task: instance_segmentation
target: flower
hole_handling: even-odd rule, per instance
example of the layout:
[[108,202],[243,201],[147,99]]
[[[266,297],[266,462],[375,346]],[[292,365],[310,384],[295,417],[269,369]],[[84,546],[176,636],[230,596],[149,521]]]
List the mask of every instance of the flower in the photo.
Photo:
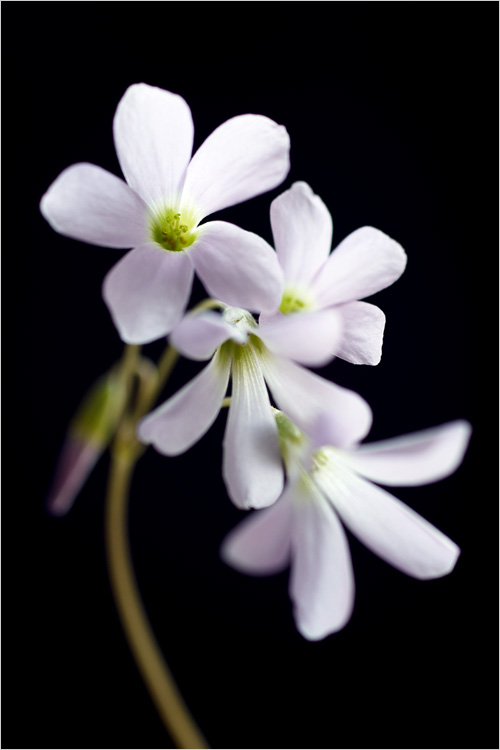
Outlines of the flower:
[[248,114],[232,118],[216,129],[206,140],[191,159],[194,132],[190,108],[181,96],[144,84],[137,84],[128,88],[118,105],[113,124],[115,147],[126,182],[97,166],[86,163],[74,164],[62,172],[43,196],[40,207],[43,215],[55,230],[64,235],[93,244],[117,248],[134,248],[115,265],[104,280],[103,295],[122,339],[129,344],[148,343],[169,333],[181,318],[189,298],[195,269],[210,293],[228,303],[257,310],[266,309],[279,301],[283,280],[276,254],[264,240],[227,222],[217,221],[198,224],[207,215],[270,190],[282,182],[289,170],[289,138],[285,128],[263,116]]
[[376,306],[359,300],[383,289],[395,282],[402,274],[406,265],[406,254],[399,244],[382,232],[372,227],[363,227],[353,232],[330,254],[333,228],[331,215],[322,200],[303,182],[295,182],[291,188],[280,195],[271,203],[271,221],[276,251],[285,276],[285,283],[281,299],[271,315],[262,315],[259,322],[262,326],[279,315],[302,314],[314,312],[321,317],[322,311],[334,309],[342,316],[344,335],[336,354],[351,363],[376,365],[380,361],[385,319],[384,313]]
[[[278,432],[266,387],[266,381],[279,406],[291,414],[296,422],[307,429],[313,417],[322,406],[335,413],[342,444],[347,444],[363,437],[371,425],[371,410],[361,397],[310,372],[293,361],[309,364],[324,358],[322,330],[317,336],[308,319],[279,320],[263,332],[248,311],[221,305],[222,315],[210,310],[194,316],[187,315],[171,335],[171,342],[182,354],[196,360],[211,359],[210,363],[189,383],[139,423],[138,433],[139,439],[154,446],[161,453],[171,456],[180,454],[196,443],[216,420],[232,374],[232,393],[223,447],[223,474],[230,497],[237,506],[243,508],[268,506],[278,498],[283,489],[283,470],[280,453]],[[336,313],[332,312],[330,318],[325,317],[324,324],[331,338],[332,348],[341,334]]]
[[309,439],[283,414],[277,414],[277,420],[289,480],[282,496],[273,507],[252,515],[231,531],[222,544],[221,556],[228,565],[249,575],[266,575],[279,572],[291,564],[289,591],[294,607],[294,616],[298,630],[308,640],[319,640],[344,627],[350,618],[354,602],[354,578],[347,539],[340,521],[372,551],[394,567],[417,579],[430,579],[443,576],[451,572],[460,553],[457,545],[405,504],[372,482],[401,486],[413,486],[434,482],[451,474],[461,464],[471,433],[469,422],[459,420],[413,434],[360,446],[340,447],[337,440],[338,425],[333,433],[334,420],[323,414],[316,422]]

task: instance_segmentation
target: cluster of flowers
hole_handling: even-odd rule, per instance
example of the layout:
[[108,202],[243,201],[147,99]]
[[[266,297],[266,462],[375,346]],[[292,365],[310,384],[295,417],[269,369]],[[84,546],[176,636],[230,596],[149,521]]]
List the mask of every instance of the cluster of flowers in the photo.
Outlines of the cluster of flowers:
[[[332,220],[328,209],[308,185],[299,181],[273,201],[270,211],[275,250],[258,236],[224,221],[199,222],[210,214],[277,187],[289,172],[289,139],[285,128],[260,115],[237,116],[215,129],[192,158],[193,126],[190,109],[180,96],[143,84],[129,87],[119,104],[114,121],[114,142],[126,182],[92,164],[76,164],[63,171],[43,197],[40,210],[55,230],[70,237],[107,247],[133,248],[106,276],[102,293],[123,342],[142,345],[169,334],[171,343],[183,356],[210,363],[189,383],[139,423],[138,437],[169,457],[183,453],[207,432],[220,410],[231,378],[231,397],[223,447],[223,474],[230,499],[241,509],[259,508],[230,533],[222,547],[222,558],[237,570],[256,575],[275,573],[291,565],[290,590],[297,627],[303,636],[314,641],[342,628],[350,618],[354,599],[354,581],[347,539],[341,521],[371,550],[404,573],[422,579],[444,576],[452,570],[460,552],[457,545],[403,503],[376,485],[418,485],[442,479],[458,468],[468,444],[471,426],[462,420],[391,440],[360,446],[372,423],[371,409],[362,397],[305,369],[324,365],[337,356],[355,364],[375,365],[380,361],[385,318],[380,308],[361,300],[393,284],[405,270],[406,256],[401,246],[379,230],[367,226],[352,233],[331,252]],[[209,309],[185,315],[195,271],[213,299]],[[278,409],[272,407],[269,390]]]

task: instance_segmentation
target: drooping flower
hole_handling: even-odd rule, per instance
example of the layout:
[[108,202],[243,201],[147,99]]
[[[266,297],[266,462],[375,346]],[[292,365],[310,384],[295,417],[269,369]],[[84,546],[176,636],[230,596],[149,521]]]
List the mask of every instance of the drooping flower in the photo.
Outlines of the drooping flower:
[[230,497],[237,506],[244,508],[268,506],[276,500],[283,488],[283,470],[280,453],[278,432],[266,387],[267,383],[277,404],[291,414],[296,422],[307,430],[319,408],[323,407],[335,412],[341,445],[349,445],[365,436],[371,424],[371,409],[358,394],[340,387],[310,372],[296,363],[317,364],[324,362],[324,341],[328,334],[333,350],[341,334],[335,311],[323,316],[324,331],[314,318],[298,317],[293,320],[278,320],[263,332],[248,311],[222,306],[224,314],[208,311],[195,316],[186,316],[171,336],[171,343],[183,354],[191,359],[212,361],[194,379],[145,418],[139,425],[138,436],[144,443],[152,443],[159,452],[171,456],[180,454],[197,442],[213,423],[220,409],[232,375],[232,391],[223,449],[223,474]]
[[376,365],[380,361],[385,319],[384,313],[377,306],[360,300],[389,286],[400,277],[406,267],[406,254],[398,243],[382,232],[372,227],[363,227],[350,234],[331,252],[333,227],[331,215],[322,200],[303,182],[295,182],[291,188],[280,195],[271,203],[271,221],[276,251],[285,277],[283,295],[270,316],[268,310],[258,321],[263,327],[269,319],[282,315],[307,314],[333,308],[342,316],[344,335],[336,355],[352,363]]
[[113,125],[116,151],[126,182],[97,166],[86,163],[74,164],[62,172],[42,198],[41,211],[53,228],[64,235],[93,244],[117,248],[134,248],[113,267],[104,281],[103,295],[122,339],[128,343],[146,343],[169,333],[181,319],[189,297],[195,269],[210,294],[228,303],[259,311],[272,308],[280,298],[283,282],[282,273],[273,249],[258,236],[221,220],[198,224],[207,215],[270,190],[282,182],[289,170],[289,138],[285,128],[263,116],[247,114],[227,120],[209,136],[191,159],[194,131],[190,109],[181,96],[144,84],[137,84],[128,88],[118,105]]
[[359,446],[339,446],[335,421],[324,415],[317,420],[309,439],[282,413],[277,416],[283,454],[287,468],[288,480],[284,493],[274,506],[253,514],[228,534],[221,547],[221,556],[228,565],[250,575],[270,575],[291,566],[289,591],[294,607],[295,622],[300,633],[309,640],[318,640],[343,628],[351,617],[354,601],[354,579],[348,543],[341,522],[371,550],[394,567],[420,580],[443,577],[452,571],[460,553],[457,545],[413,510],[372,482],[393,486],[414,486],[434,482],[452,474],[461,463],[472,431],[468,422],[460,420],[401,437]]

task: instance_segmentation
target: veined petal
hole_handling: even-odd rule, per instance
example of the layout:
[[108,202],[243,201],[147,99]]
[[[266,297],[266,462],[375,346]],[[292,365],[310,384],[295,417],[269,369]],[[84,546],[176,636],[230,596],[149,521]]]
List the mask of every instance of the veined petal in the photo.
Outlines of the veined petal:
[[331,216],[327,208],[319,196],[315,195],[306,182],[295,182],[291,188],[280,195],[271,204],[271,223],[276,251],[285,275],[286,282],[306,284],[310,283],[318,270],[328,257],[332,243],[333,225]]
[[233,360],[231,401],[224,441],[223,474],[230,498],[239,508],[260,508],[271,505],[280,495],[283,489],[284,473],[281,461],[278,432],[261,369],[253,352],[248,344],[235,354]]
[[318,306],[323,307],[358,300],[373,294],[387,287],[396,281],[404,271],[407,258],[401,245],[382,232],[372,227],[363,227],[353,232],[338,245],[318,273],[312,285]]
[[252,513],[230,532],[223,541],[220,552],[222,560],[231,567],[243,573],[256,576],[276,574],[284,570],[290,564],[292,508],[287,488],[283,494],[271,507]]
[[122,171],[128,183],[150,207],[166,205],[174,209],[181,195],[187,167],[192,151],[194,128],[190,109],[182,97],[161,89],[141,83],[130,86],[118,104],[113,124],[115,146]]
[[226,322],[222,316],[212,311],[207,311],[196,315],[187,315],[172,332],[170,339],[173,346],[183,355],[194,360],[204,360],[209,359],[221,344],[230,339],[240,344],[244,344],[248,338],[246,333],[237,327]]
[[390,564],[405,573],[419,579],[430,579],[444,576],[452,571],[460,553],[459,546],[410,508],[393,496],[354,473],[339,461],[334,460],[322,466],[314,475],[315,481],[332,503],[345,524],[370,550]]
[[132,344],[145,344],[168,334],[180,320],[189,298],[193,277],[193,269],[184,252],[171,253],[151,245],[145,245],[128,252],[109,272],[103,282],[103,296],[122,340]]
[[457,420],[434,428],[399,437],[360,446],[356,451],[348,451],[348,464],[359,473],[371,480],[381,484],[392,486],[417,486],[437,481],[452,474],[461,464],[470,439],[472,429],[470,424],[463,420]]
[[42,198],[40,205],[41,213],[55,231],[66,236],[92,244],[118,248],[129,248],[145,242],[147,237],[147,208],[137,194],[122,180],[98,166],[87,163],[79,163],[66,168],[52,184]]
[[290,142],[286,129],[264,116],[248,114],[230,119],[217,128],[204,142],[193,157],[188,167],[183,198],[199,209],[198,220],[218,210],[231,206],[268,191],[280,184],[285,178],[290,168],[289,155]]
[[365,400],[356,393],[324,379],[287,359],[268,354],[262,357],[262,364],[266,380],[279,408],[306,433],[311,432],[319,414],[325,411],[329,412],[334,420],[332,429],[336,431],[335,445],[339,447],[348,446],[361,440],[369,431],[372,421],[372,412]]
[[340,305],[335,308],[342,318],[343,328],[343,336],[342,341],[337,351],[337,356],[354,364],[376,365],[380,362],[385,324],[385,314],[376,306],[365,302],[357,301]]
[[271,310],[279,306],[283,287],[283,276],[276,254],[267,242],[257,235],[226,222],[216,221],[206,223],[199,228],[199,238],[189,250],[189,256],[197,272],[210,295],[230,305],[254,311]]
[[310,640],[319,640],[344,627],[350,619],[354,603],[355,586],[350,553],[345,533],[335,513],[311,481],[304,485],[300,479],[295,488],[294,516],[292,526],[292,570],[290,580],[290,595],[294,605],[294,615],[298,629],[304,637]]
[[160,453],[170,456],[179,455],[196,443],[207,431],[216,419],[227,389],[230,369],[230,360],[217,354],[210,363],[192,380],[173,396],[143,419],[138,425],[138,438],[145,443],[152,443]]
[[259,328],[258,334],[271,351],[275,353],[309,366],[319,366],[327,364],[334,357],[343,335],[341,315],[333,309],[308,313],[297,313],[284,316],[275,317],[267,323],[265,318]]

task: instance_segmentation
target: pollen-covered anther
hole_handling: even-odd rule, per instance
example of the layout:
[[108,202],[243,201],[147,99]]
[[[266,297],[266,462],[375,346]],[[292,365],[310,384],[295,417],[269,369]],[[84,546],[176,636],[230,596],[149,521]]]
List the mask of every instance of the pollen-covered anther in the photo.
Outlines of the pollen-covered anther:
[[159,215],[154,216],[151,222],[151,232],[153,240],[164,249],[173,252],[179,252],[190,246],[195,241],[195,233],[189,229],[189,225],[185,223],[181,223],[181,212],[166,211]]

